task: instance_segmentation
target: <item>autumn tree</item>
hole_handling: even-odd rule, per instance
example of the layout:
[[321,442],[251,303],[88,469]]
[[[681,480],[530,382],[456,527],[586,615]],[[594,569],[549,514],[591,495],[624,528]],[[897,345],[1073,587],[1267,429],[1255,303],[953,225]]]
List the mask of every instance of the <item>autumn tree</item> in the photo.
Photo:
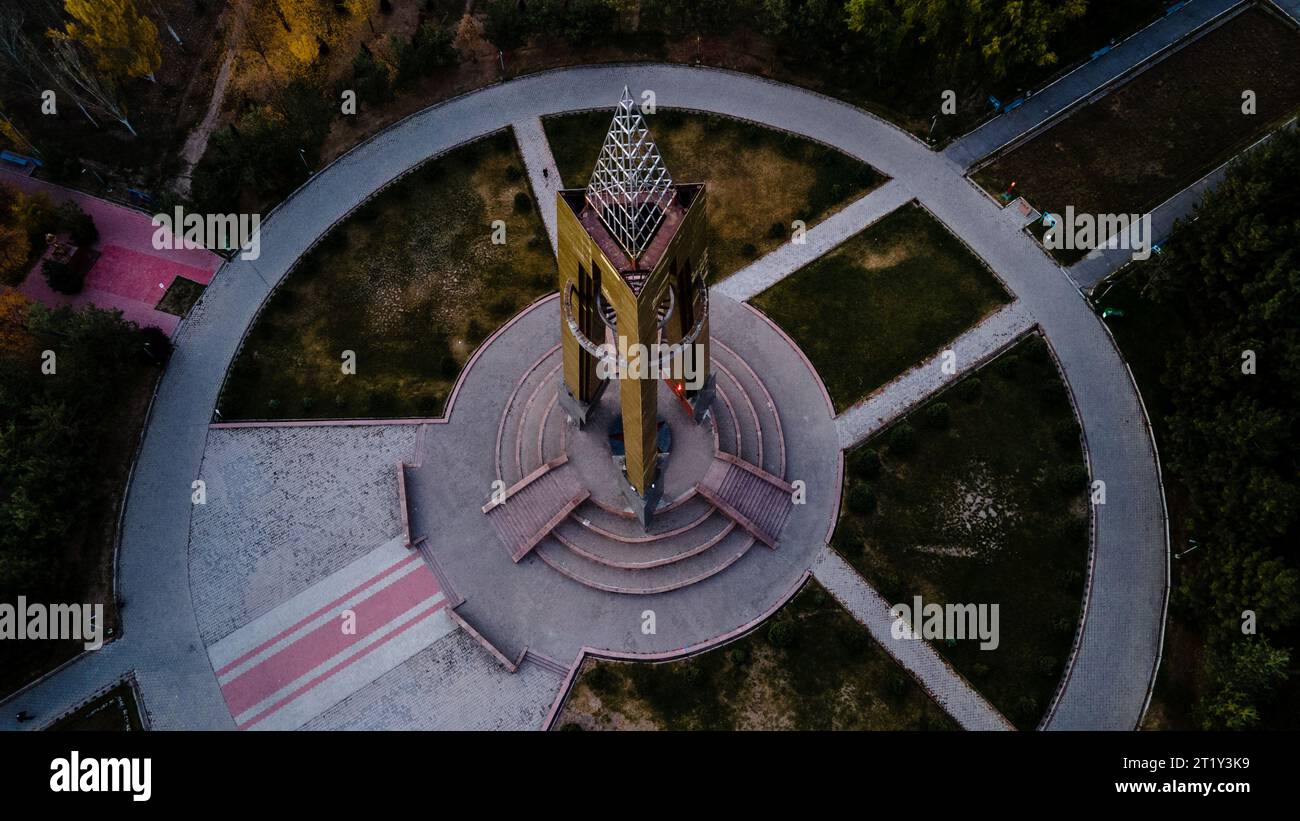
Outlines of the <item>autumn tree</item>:
[[19,228],[14,226],[0,225],[0,284],[16,284],[20,279],[25,269],[29,254],[29,245],[25,233]]
[[919,45],[930,53],[936,70],[954,77],[970,74],[997,81],[1021,66],[1046,66],[1055,64],[1058,58],[1053,45],[1056,38],[1069,23],[1082,17],[1088,8],[1086,0],[1051,2],[1047,0],[1015,0],[1003,3],[980,3],[952,0],[847,0],[844,7],[849,30],[868,34],[880,52],[876,59],[891,60],[903,49]]
[[136,9],[134,0],[64,0],[65,10],[73,19],[65,23],[64,31],[50,30],[50,37],[76,42],[84,46],[95,59],[95,67],[115,78],[147,77],[152,80],[154,73],[161,64],[161,55],[157,27]]

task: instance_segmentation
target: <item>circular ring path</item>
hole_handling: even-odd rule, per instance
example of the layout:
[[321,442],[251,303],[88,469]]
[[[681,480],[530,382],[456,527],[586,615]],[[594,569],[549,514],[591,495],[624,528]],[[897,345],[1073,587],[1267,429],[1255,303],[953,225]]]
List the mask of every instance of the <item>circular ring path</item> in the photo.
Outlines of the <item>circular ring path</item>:
[[[224,374],[265,298],[300,257],[336,223],[384,186],[437,153],[537,116],[607,107],[623,87],[655,90],[659,105],[737,117],[820,141],[870,164],[893,179],[888,185],[923,204],[997,273],[1051,343],[1083,424],[1091,475],[1107,483],[1107,504],[1096,506],[1090,588],[1079,644],[1049,728],[1133,729],[1141,718],[1159,657],[1167,575],[1167,551],[1159,477],[1144,411],[1127,369],[1104,328],[1061,270],[965,176],[965,169],[893,126],[860,109],[800,88],[723,70],[656,64],[567,68],[533,75],[479,90],[428,108],[390,127],[321,170],[263,220],[261,258],[224,264],[176,336],[176,351],[158,390],[126,503],[119,556],[119,595],[124,601],[122,638],[58,671],[9,702],[10,707],[48,716],[133,670],[155,727],[234,727],[200,634],[190,582],[191,483],[201,472],[210,424]],[[811,542],[769,555],[810,558],[826,534],[798,533]],[[473,420],[492,454],[499,415]],[[442,468],[454,474],[461,466],[442,449],[425,454],[427,460],[448,457]],[[745,413],[741,396],[727,393],[736,419]],[[503,402],[517,378],[498,384]]]

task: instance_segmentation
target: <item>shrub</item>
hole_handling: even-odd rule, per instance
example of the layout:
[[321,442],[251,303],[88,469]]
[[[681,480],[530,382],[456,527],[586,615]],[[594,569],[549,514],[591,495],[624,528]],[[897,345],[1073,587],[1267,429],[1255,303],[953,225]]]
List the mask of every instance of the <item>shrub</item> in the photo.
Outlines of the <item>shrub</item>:
[[982,393],[982,382],[978,376],[971,376],[962,381],[955,390],[956,395],[960,398],[967,401],[972,401],[978,398]]
[[42,264],[42,272],[51,289],[57,292],[67,294],[78,294],[84,286],[84,272],[65,263],[54,259],[46,259]]
[[513,202],[515,211],[519,213],[527,213],[531,211],[532,207],[532,203],[531,199],[527,193],[520,191],[515,194]]
[[1063,464],[1056,467],[1053,472],[1053,482],[1061,491],[1071,493],[1083,491],[1088,487],[1089,476],[1086,468],[1081,464]]
[[934,402],[927,406],[923,413],[923,419],[928,427],[938,430],[942,430],[947,429],[950,425],[950,414],[949,405],[944,402]]
[[619,676],[611,669],[607,665],[598,663],[586,674],[586,680],[589,687],[595,692],[602,695],[611,695],[618,689],[619,681]]
[[505,175],[508,182],[518,182],[522,177],[522,172],[515,164],[511,164],[506,167]]
[[456,359],[452,355],[447,355],[441,358],[439,369],[443,379],[454,380],[459,372],[460,366]]
[[489,306],[489,310],[495,318],[504,318],[515,312],[516,304],[514,298],[507,294],[499,297],[491,302]]
[[1022,723],[1031,724],[1036,722],[1040,716],[1040,708],[1037,699],[1032,696],[1027,695],[1023,695],[1016,701],[1015,713],[1021,719]]
[[99,232],[92,218],[87,214],[73,201],[69,201],[59,206],[57,213],[60,229],[68,232],[76,246],[91,246],[99,239]]
[[869,515],[874,512],[877,502],[876,496],[871,486],[864,482],[855,482],[848,498],[848,509],[856,515],[863,516]]
[[1073,449],[1078,447],[1079,443],[1079,431],[1076,423],[1072,418],[1059,421],[1053,428],[1053,437],[1056,443],[1063,449]]
[[746,243],[742,246],[741,251],[742,255],[748,258],[753,258],[757,256],[757,247],[752,243]]
[[887,441],[890,452],[895,455],[904,456],[915,450],[915,431],[909,423],[901,422],[893,427],[888,434]]
[[746,664],[749,660],[749,653],[746,647],[740,645],[736,645],[729,651],[728,655],[732,663],[737,666]]
[[150,361],[160,364],[165,363],[170,357],[172,350],[172,344],[167,334],[159,328],[152,326],[145,326],[140,330],[141,344],[143,353]]
[[850,457],[849,464],[849,471],[855,478],[869,480],[877,478],[880,472],[881,464],[878,452],[874,449],[869,448],[857,452]]
[[786,230],[783,224],[779,222],[774,222],[770,227],[767,234],[769,239],[780,239],[784,237]]
[[779,619],[770,626],[767,633],[768,643],[777,648],[789,648],[795,643],[796,635],[796,629],[794,623],[787,619]]

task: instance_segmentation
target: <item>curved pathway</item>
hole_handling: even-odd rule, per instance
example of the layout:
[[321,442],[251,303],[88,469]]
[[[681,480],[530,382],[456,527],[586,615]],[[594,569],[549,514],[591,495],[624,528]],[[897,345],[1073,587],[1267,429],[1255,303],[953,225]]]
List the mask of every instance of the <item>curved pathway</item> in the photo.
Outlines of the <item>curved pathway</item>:
[[[264,221],[261,259],[225,264],[176,337],[176,352],[159,389],[126,504],[120,559],[123,636],[109,647],[63,668],[6,702],[3,727],[20,708],[48,720],[133,669],[155,727],[233,727],[195,619],[189,584],[190,485],[199,471],[222,378],[263,300],[293,265],[331,226],[389,182],[434,155],[522,120],[567,111],[608,107],[623,86],[654,89],[663,107],[702,110],[753,121],[818,140],[859,158],[893,178],[887,194],[918,199],[996,270],[1053,346],[1081,418],[1092,477],[1107,484],[1107,503],[1096,508],[1091,591],[1076,657],[1048,726],[1056,728],[1133,729],[1140,720],[1159,657],[1167,568],[1167,549],[1158,470],[1140,398],[1110,337],[1061,269],[1003,216],[998,206],[963,178],[963,165],[860,109],[805,90],[727,71],[667,65],[577,67],[533,75],[477,91],[424,110],[358,146],[312,178]],[[860,212],[870,217],[877,191],[864,200]]]

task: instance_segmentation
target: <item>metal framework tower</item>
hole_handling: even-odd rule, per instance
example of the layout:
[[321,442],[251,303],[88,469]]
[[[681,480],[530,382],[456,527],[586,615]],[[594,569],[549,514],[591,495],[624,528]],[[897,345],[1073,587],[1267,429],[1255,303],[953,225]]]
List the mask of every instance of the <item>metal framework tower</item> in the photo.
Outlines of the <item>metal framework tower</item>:
[[573,423],[583,426],[608,382],[601,374],[615,374],[619,387],[626,479],[624,494],[644,525],[648,523],[660,495],[657,404],[660,376],[675,373],[688,378],[668,381],[671,389],[691,404],[696,422],[704,418],[714,394],[708,347],[707,234],[704,185],[674,183],[629,91],[625,88],[587,188],[562,190],[557,196],[558,254],[564,376],[558,388],[560,403]]

